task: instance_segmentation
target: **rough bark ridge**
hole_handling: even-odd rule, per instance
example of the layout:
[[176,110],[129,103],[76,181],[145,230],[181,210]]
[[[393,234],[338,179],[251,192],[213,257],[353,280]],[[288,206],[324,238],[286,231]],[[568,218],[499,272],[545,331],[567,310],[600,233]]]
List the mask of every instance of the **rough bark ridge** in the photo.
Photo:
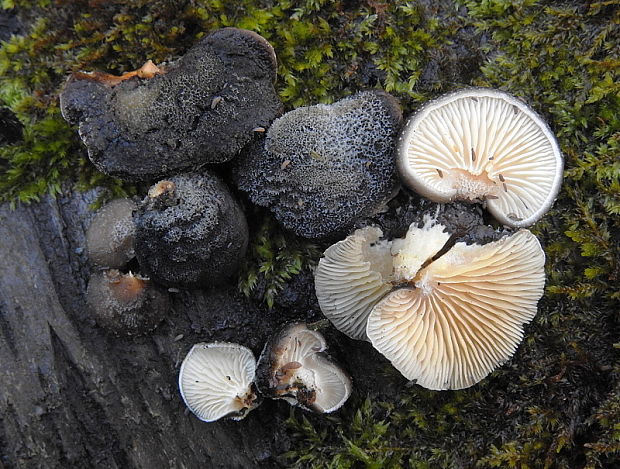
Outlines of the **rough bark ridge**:
[[[123,339],[108,336],[90,319],[84,296],[90,270],[84,251],[84,232],[92,215],[87,206],[97,195],[91,192],[85,194],[71,193],[60,199],[50,199],[12,211],[6,206],[0,207],[0,401],[0,468],[21,467],[241,467],[274,466],[273,455],[281,451],[282,435],[275,434],[281,419],[273,414],[275,403],[267,402],[261,412],[252,412],[244,422],[203,423],[187,413],[177,390],[177,369],[192,343],[239,336],[238,329],[248,325],[258,311],[231,293],[182,292],[176,295],[170,318],[150,337]],[[259,353],[263,332],[254,330],[245,337],[245,343]],[[231,319],[231,308],[236,308],[237,314]]]

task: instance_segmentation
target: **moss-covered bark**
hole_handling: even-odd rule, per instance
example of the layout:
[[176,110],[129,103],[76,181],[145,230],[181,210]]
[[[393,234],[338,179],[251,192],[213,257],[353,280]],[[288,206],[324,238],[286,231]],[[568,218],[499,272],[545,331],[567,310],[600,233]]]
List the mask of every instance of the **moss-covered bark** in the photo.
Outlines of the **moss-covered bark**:
[[[118,73],[137,68],[148,58],[160,63],[178,57],[206,32],[225,25],[253,29],[271,41],[279,57],[278,91],[288,108],[334,100],[368,87],[383,88],[400,98],[406,113],[440,93],[468,85],[496,86],[524,98],[551,122],[566,158],[565,184],[553,211],[534,227],[547,252],[548,288],[536,320],[526,331],[527,338],[512,361],[469,390],[437,393],[409,386],[387,364],[354,372],[359,384],[355,397],[337,417],[326,419],[292,413],[288,426],[295,439],[289,451],[281,457],[282,463],[321,467],[612,467],[620,461],[620,364],[618,357],[620,277],[620,1],[460,0],[394,2],[343,0],[226,1],[218,0],[133,0],[99,1],[3,0],[23,18],[25,33],[7,40],[0,49],[0,100],[15,112],[24,125],[23,141],[0,147],[0,201],[35,201],[46,193],[59,194],[65,178],[85,187],[105,185],[113,196],[137,190],[92,171],[74,132],[59,116],[57,94],[68,71],[98,69]],[[320,254],[320,250],[282,232],[261,212],[251,217],[254,244],[239,282],[245,293],[274,306],[279,291]],[[385,390],[362,384],[370,372],[372,383],[385,382]],[[373,353],[347,340],[341,346],[360,347],[364,358]],[[348,367],[365,365],[352,357]]]

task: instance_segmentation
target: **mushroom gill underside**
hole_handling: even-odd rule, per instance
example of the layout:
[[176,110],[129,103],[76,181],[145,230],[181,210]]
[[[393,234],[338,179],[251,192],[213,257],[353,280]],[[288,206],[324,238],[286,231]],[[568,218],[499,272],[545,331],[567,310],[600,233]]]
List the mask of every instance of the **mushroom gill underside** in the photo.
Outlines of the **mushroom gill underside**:
[[179,375],[179,388],[183,399],[190,410],[201,420],[210,422],[223,418],[230,418],[234,420],[242,420],[257,404],[257,397],[254,391],[253,385],[256,363],[251,351],[245,347],[236,344],[224,343],[201,343],[195,345],[189,352],[182,365]]
[[[318,332],[308,329],[306,325],[300,323],[288,326],[277,336],[267,350],[268,362],[261,357],[260,363],[264,363],[268,368],[269,377],[266,392],[273,398],[286,400],[290,404],[299,406],[320,413],[330,413],[341,407],[348,398],[351,392],[351,383],[347,374],[324,354],[327,347],[324,337]],[[265,365],[259,364],[259,368]]]
[[485,200],[490,211],[499,221],[509,226],[529,226],[546,212],[557,194],[561,180],[563,163],[557,143],[548,127],[537,114],[517,98],[495,90],[473,89],[447,95],[428,105],[412,118],[403,137],[399,165],[404,181],[422,195],[437,202],[447,202],[455,200]]
[[421,270],[409,287],[398,289],[385,296],[371,311],[367,325],[367,334],[374,347],[386,357],[407,378],[429,389],[437,390],[466,388],[478,382],[513,355],[523,336],[523,325],[531,321],[536,314],[538,301],[542,295],[544,283],[544,254],[535,236],[528,231],[522,230],[511,236],[482,246],[457,243],[445,254]]

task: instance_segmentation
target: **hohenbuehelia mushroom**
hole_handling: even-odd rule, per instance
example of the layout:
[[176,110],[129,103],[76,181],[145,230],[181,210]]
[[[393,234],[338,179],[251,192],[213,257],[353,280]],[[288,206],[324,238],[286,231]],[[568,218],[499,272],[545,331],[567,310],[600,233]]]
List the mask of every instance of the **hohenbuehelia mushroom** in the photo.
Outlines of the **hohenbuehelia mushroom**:
[[320,238],[351,227],[357,218],[371,215],[389,198],[396,184],[394,150],[402,119],[400,108],[395,98],[385,92],[364,91],[329,105],[321,104],[296,109],[275,120],[263,140],[250,145],[242,152],[235,173],[239,188],[247,192],[254,203],[268,207],[280,223],[300,236],[311,238]]
[[234,420],[241,420],[253,409],[258,405],[257,395],[254,389],[254,381],[256,370],[256,361],[251,351],[246,347],[231,343],[218,342],[214,343],[201,343],[194,345],[182,363],[179,375],[179,390],[186,405],[201,421],[212,422],[222,418],[230,418]]
[[[523,336],[523,325],[531,321],[535,315],[544,284],[544,252],[535,236],[525,229],[483,245],[460,242],[449,245],[450,238],[441,225],[429,221],[422,228],[412,226],[404,239],[378,243],[376,228],[364,228],[338,244],[342,248],[326,252],[317,269],[317,296],[324,314],[342,331],[356,338],[362,338],[361,325],[365,321],[365,334],[376,349],[389,359],[404,376],[429,389],[460,389],[473,385],[513,355]],[[379,300],[377,292],[389,291]],[[372,253],[373,244],[380,249]]]
[[341,407],[347,400],[351,392],[351,381],[347,374],[324,354],[327,347],[324,337],[319,332],[308,329],[305,324],[297,323],[286,327],[267,344],[259,360],[257,375],[257,384],[261,392],[275,399],[283,399],[291,404],[319,413],[330,413]]
[[152,279],[166,286],[196,288],[222,283],[235,274],[247,248],[248,232],[246,220],[242,210],[223,182],[211,173],[179,175],[153,185],[135,215],[136,229],[136,254],[142,270]]
[[77,73],[71,76],[60,96],[61,109],[66,121],[79,126],[79,134],[88,150],[89,157],[99,171],[127,180],[150,180],[211,163],[218,163],[230,160],[252,139],[257,128],[266,128],[282,111],[282,106],[273,85],[276,77],[276,60],[274,50],[266,40],[254,32],[233,28],[224,28],[205,36],[181,58],[160,68],[148,63],[139,70],[117,77],[101,73]]
[[170,309],[170,299],[167,290],[155,284],[146,278],[130,273],[126,274],[114,269],[98,272],[91,276],[87,290],[87,300],[97,323],[101,327],[116,335],[123,336],[139,335],[147,333],[154,329],[166,316]]
[[134,245],[135,233],[135,227],[133,219],[133,212],[138,208],[131,199],[123,198],[113,200],[100,209],[96,214],[89,227],[86,234],[87,251],[89,260],[97,266],[118,269],[122,269],[135,255]]
[[479,88],[473,88],[445,95],[425,105],[409,119],[400,137],[397,162],[402,181],[420,194],[436,202],[447,202],[455,200],[485,200],[489,210],[498,221],[511,227],[524,227],[533,224],[549,209],[556,197],[562,181],[563,159],[557,142],[550,128],[538,114],[518,98],[498,90]]

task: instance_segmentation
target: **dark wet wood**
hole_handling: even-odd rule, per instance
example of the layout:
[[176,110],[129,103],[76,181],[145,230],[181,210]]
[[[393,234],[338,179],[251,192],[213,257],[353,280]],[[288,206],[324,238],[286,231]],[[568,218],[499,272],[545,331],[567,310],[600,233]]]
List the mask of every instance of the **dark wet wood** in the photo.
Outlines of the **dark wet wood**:
[[[107,468],[228,467],[274,467],[274,454],[281,451],[282,439],[275,436],[282,426],[281,418],[272,416],[273,402],[254,412],[243,422],[204,423],[187,414],[177,390],[177,374],[180,363],[193,343],[218,337],[226,341],[229,330],[251,321],[252,308],[240,305],[240,299],[212,298],[204,292],[182,292],[176,295],[170,317],[151,337],[115,338],[105,333],[90,319],[84,296],[90,272],[84,249],[84,231],[93,215],[88,209],[96,194],[71,193],[57,200],[49,198],[37,204],[12,211],[5,205],[0,210],[0,467],[103,467]],[[224,316],[222,303],[245,310],[232,323]],[[263,338],[253,335],[245,341],[257,351]]]

